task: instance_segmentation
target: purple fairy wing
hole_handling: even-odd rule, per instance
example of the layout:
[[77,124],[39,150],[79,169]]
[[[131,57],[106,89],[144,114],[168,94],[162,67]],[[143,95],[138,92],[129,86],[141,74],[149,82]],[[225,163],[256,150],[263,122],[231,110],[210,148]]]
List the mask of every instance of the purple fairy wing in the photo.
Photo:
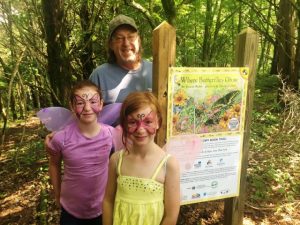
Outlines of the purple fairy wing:
[[99,121],[105,124],[111,125],[115,125],[119,119],[122,103],[114,103],[106,105],[105,105],[100,113],[99,113],[98,117],[98,121]]
[[44,108],[39,111],[36,115],[49,131],[57,131],[62,129],[66,126],[71,123],[75,120],[73,116],[71,111],[65,108],[61,107],[47,107],[49,108]]
[[122,140],[122,129],[120,125],[119,125],[115,127],[111,127],[111,129],[113,141],[115,151],[118,151],[124,148],[124,146]]

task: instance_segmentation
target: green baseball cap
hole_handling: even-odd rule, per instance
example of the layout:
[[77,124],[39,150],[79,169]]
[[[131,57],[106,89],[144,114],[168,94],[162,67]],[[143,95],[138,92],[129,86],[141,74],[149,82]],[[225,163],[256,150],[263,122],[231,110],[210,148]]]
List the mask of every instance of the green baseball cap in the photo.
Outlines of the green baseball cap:
[[137,32],[138,30],[138,28],[134,20],[130,17],[121,14],[113,18],[109,23],[109,37],[110,39],[112,34],[119,26],[124,25],[129,25],[135,29]]

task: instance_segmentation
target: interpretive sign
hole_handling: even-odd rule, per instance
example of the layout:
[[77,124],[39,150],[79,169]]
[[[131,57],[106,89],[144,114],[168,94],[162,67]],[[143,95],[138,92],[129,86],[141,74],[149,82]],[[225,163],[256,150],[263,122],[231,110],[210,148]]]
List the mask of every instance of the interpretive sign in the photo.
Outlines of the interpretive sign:
[[244,119],[245,114],[248,78],[249,73],[248,68],[181,68],[170,67],[169,71],[168,94],[167,150],[179,159],[181,171],[181,204],[187,204],[198,202],[237,196],[239,191],[239,185],[241,157],[243,139]]

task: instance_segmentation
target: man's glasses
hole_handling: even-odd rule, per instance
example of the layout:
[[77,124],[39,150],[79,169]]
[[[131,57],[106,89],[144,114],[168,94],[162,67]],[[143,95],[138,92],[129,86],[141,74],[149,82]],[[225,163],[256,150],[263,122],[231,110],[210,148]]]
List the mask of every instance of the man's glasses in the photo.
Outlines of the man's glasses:
[[131,34],[127,36],[117,35],[112,37],[112,40],[116,43],[121,43],[126,41],[124,40],[126,40],[131,43],[135,41],[137,39],[138,35],[136,34]]

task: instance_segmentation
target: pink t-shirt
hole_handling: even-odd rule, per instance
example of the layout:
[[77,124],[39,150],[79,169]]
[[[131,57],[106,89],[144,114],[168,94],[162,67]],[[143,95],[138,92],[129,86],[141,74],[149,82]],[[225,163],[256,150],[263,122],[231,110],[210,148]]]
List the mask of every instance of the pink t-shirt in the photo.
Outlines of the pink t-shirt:
[[87,219],[94,218],[102,214],[102,205],[108,174],[108,165],[110,152],[112,148],[112,138],[111,127],[107,125],[101,124],[101,129],[98,135],[92,138],[87,138],[81,134],[76,123],[74,123],[69,125],[63,130],[56,133],[50,142],[50,146],[53,150],[49,154],[61,154],[64,164],[63,178],[62,179],[60,200],[61,204],[69,213],[78,218]]

